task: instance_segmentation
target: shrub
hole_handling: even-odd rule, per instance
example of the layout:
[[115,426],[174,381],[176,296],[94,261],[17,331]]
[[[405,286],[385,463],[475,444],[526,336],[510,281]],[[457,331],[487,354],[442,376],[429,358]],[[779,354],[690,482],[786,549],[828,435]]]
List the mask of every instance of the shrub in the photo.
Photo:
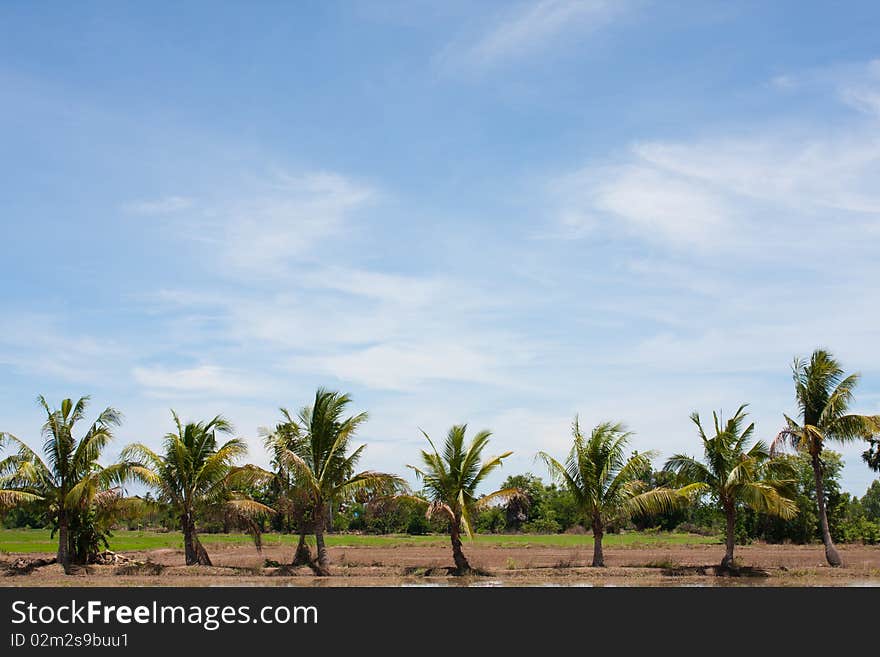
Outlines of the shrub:
[[560,524],[554,520],[541,518],[523,524],[522,528],[525,533],[544,534],[551,534],[558,533],[562,530]]

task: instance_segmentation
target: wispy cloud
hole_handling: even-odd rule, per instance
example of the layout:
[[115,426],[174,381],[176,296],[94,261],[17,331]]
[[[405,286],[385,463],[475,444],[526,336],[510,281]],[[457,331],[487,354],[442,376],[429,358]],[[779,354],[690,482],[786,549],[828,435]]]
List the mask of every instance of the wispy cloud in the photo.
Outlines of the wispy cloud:
[[247,374],[227,368],[214,365],[201,365],[190,368],[146,367],[136,367],[131,371],[135,382],[144,387],[148,393],[155,396],[173,398],[183,395],[203,396],[207,395],[219,398],[247,397],[266,392],[266,388],[248,379]]
[[[471,281],[426,275],[394,275],[366,270],[318,266],[285,279],[285,291],[273,294],[225,295],[204,295],[183,291],[165,290],[154,298],[163,313],[180,313],[179,326],[169,332],[207,331],[206,337],[191,335],[183,341],[190,345],[206,341],[208,335],[245,350],[270,353],[272,362],[287,373],[307,377],[326,376],[374,389],[401,390],[434,381],[480,382],[504,387],[521,386],[509,373],[530,360],[535,348],[532,342],[508,329],[501,332],[492,320],[494,313],[503,312],[507,303],[480,289]],[[212,317],[208,328],[188,322],[195,312]]]
[[872,61],[864,68],[862,73],[840,85],[840,95],[843,101],[856,109],[865,113],[880,117],[880,58]]
[[602,28],[629,11],[634,3],[627,0],[540,0],[536,2],[521,3],[498,18],[478,36],[469,40],[450,44],[441,54],[440,59],[446,66],[457,69],[482,71],[541,52],[559,41],[562,37],[572,34],[583,34]]
[[0,364],[13,367],[24,376],[43,376],[83,385],[92,385],[106,378],[120,362],[124,362],[131,354],[127,348],[113,339],[86,334],[78,334],[63,326],[57,315],[16,312],[3,317],[3,330],[0,334]]
[[195,204],[194,199],[181,196],[168,196],[150,200],[138,200],[125,203],[122,207],[123,211],[130,214],[147,216],[172,214],[193,208]]
[[787,138],[768,134],[733,137],[723,136],[695,141],[637,143],[631,147],[628,159],[621,164],[593,165],[559,178],[550,185],[550,194],[555,200],[558,231],[573,237],[582,237],[598,230],[676,246],[733,247],[776,243],[779,237],[801,243],[809,226],[813,242],[819,234],[858,230],[875,222],[880,210],[880,139],[869,131],[855,128],[834,136],[794,135]]
[[240,188],[218,191],[214,200],[200,203],[200,212],[191,214],[185,227],[175,226],[190,240],[206,244],[224,270],[259,279],[287,274],[291,264],[298,261],[321,259],[312,251],[319,244],[352,228],[351,221],[355,214],[379,198],[379,192],[371,186],[336,173],[317,171],[294,175],[282,172],[258,180],[242,181]]

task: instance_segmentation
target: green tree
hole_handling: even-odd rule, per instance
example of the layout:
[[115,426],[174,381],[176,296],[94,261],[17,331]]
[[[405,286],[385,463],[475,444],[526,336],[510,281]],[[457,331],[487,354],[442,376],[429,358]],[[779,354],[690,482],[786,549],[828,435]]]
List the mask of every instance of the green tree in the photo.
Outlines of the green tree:
[[625,451],[632,434],[620,423],[603,422],[597,425],[587,438],[581,432],[577,416],[572,425],[573,445],[564,464],[558,461],[545,452],[539,452],[539,456],[548,467],[551,477],[565,486],[575,498],[578,508],[593,530],[594,551],[592,565],[596,567],[604,566],[603,537],[607,525],[616,519],[632,517],[635,513],[655,513],[681,503],[676,492],[668,489],[648,489],[648,484],[640,478],[650,467],[652,453],[634,454],[627,459]]
[[361,445],[349,453],[350,443],[356,431],[368,418],[367,412],[345,417],[346,410],[351,401],[349,395],[320,388],[316,392],[313,404],[302,409],[296,418],[282,409],[284,421],[293,425],[287,430],[291,436],[300,436],[287,448],[283,447],[276,454],[277,463],[290,470],[301,488],[307,491],[313,511],[312,524],[318,552],[318,573],[329,574],[329,559],[324,536],[333,509],[359,495],[373,496],[392,495],[407,491],[405,482],[399,477],[391,474],[373,471],[354,472],[366,446]]
[[516,489],[502,489],[481,497],[477,496],[477,489],[490,473],[502,465],[502,461],[513,452],[508,452],[483,460],[482,453],[488,443],[491,432],[484,430],[475,434],[469,445],[465,445],[466,424],[452,426],[447,434],[442,456],[427,433],[422,432],[430,445],[432,451],[422,450],[420,454],[422,463],[421,467],[409,465],[423,485],[429,501],[427,516],[441,515],[448,520],[450,537],[455,567],[454,573],[460,575],[470,573],[472,569],[462,550],[461,531],[472,537],[475,518],[480,509],[498,500],[506,500],[520,492]]
[[[157,454],[143,444],[135,443],[127,446],[121,454],[132,476],[155,490],[161,500],[173,508],[183,532],[186,565],[211,565],[211,560],[198,538],[197,525],[197,511],[223,508],[241,518],[248,519],[259,513],[272,513],[272,509],[250,498],[243,490],[260,475],[259,470],[250,466],[236,466],[236,461],[247,454],[247,445],[241,438],[231,438],[222,444],[218,443],[218,435],[232,435],[233,429],[229,422],[219,415],[208,421],[183,423],[172,409],[176,431],[167,433],[164,438],[162,452]],[[254,528],[254,537],[258,542],[258,534]]]
[[866,491],[865,495],[861,499],[861,503],[869,519],[875,522],[880,522],[880,479],[873,481]]
[[821,533],[827,562],[834,567],[842,565],[842,560],[833,543],[829,527],[824,486],[822,452],[827,441],[847,443],[860,439],[866,439],[880,430],[880,416],[867,416],[849,413],[849,408],[853,400],[854,390],[859,380],[859,374],[846,375],[838,361],[826,350],[816,349],[809,360],[797,358],[792,366],[796,400],[801,416],[800,423],[785,414],[786,426],[777,436],[772,445],[772,452],[786,444],[810,455],[813,472]]
[[97,462],[113,437],[113,429],[121,423],[121,414],[113,408],[105,408],[79,439],[74,436],[76,425],[84,419],[90,397],[86,396],[74,402],[70,399],[63,400],[59,409],[50,408],[44,397],[40,396],[37,401],[47,416],[42,428],[44,460],[23,441],[9,433],[0,433],[0,448],[11,448],[11,453],[0,462],[0,503],[9,504],[40,501],[58,534],[57,560],[68,573],[72,563],[85,563],[94,551],[101,534],[96,531],[93,522],[96,505],[109,502],[119,494],[119,487],[127,476],[126,466],[119,463],[104,467]]
[[512,497],[504,506],[505,519],[504,527],[514,530],[520,530],[522,525],[533,518],[533,510],[538,510],[543,502],[545,494],[545,488],[540,478],[530,473],[508,476],[501,485],[501,489],[516,489],[522,493]]
[[754,432],[754,423],[744,427],[747,415],[745,411],[746,405],[742,405],[725,424],[718,413],[713,413],[714,435],[708,437],[696,412],[690,416],[697,428],[704,452],[704,463],[683,454],[676,454],[665,463],[664,470],[675,474],[679,483],[685,485],[678,492],[691,498],[709,494],[723,511],[726,521],[726,551],[721,563],[721,568],[730,568],[733,563],[735,540],[737,507],[743,505],[757,511],[792,519],[797,513],[797,506],[791,498],[794,484],[793,474],[783,461],[771,458],[766,444],[758,440],[749,448],[748,443]]
[[876,472],[880,472],[880,438],[870,436],[867,439],[869,445],[867,450],[863,452],[862,457],[868,466],[870,468]]

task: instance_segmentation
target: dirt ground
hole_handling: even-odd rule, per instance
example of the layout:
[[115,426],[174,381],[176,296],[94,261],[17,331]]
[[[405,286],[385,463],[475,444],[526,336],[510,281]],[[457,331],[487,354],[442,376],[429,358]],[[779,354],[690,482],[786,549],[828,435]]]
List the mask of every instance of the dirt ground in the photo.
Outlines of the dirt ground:
[[[315,577],[308,568],[290,569],[265,566],[267,560],[288,564],[293,556],[291,547],[266,547],[260,555],[253,546],[209,546],[214,567],[184,566],[183,550],[165,549],[125,553],[128,564],[91,566],[74,575],[65,576],[57,564],[39,567],[26,574],[12,574],[6,568],[18,555],[8,555],[0,565],[6,576],[0,577],[1,586],[469,586],[880,586],[880,546],[840,546],[845,567],[836,569],[825,566],[822,545],[751,545],[737,548],[737,561],[744,567],[738,576],[718,576],[713,569],[723,554],[723,545],[676,545],[653,547],[617,547],[605,549],[606,568],[591,568],[592,547],[504,547],[464,545],[470,563],[486,574],[465,578],[446,576],[444,568],[451,565],[450,549],[439,546],[357,547],[330,548],[333,577]],[[29,560],[44,555],[20,555]]]

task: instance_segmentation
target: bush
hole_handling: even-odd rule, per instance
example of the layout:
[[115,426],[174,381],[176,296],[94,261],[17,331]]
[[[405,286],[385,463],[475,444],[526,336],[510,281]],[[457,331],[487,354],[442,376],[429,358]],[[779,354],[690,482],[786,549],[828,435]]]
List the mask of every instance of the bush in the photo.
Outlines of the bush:
[[405,531],[409,535],[425,535],[431,532],[431,526],[426,517],[422,514],[414,514],[410,519]]
[[523,524],[522,529],[525,533],[544,534],[550,534],[559,533],[562,529],[559,523],[551,519],[541,518]]
[[478,533],[500,533],[504,531],[507,525],[505,509],[498,507],[491,507],[479,513],[475,523],[475,528]]
[[855,518],[846,518],[840,523],[837,532],[838,536],[837,538],[840,542],[851,543],[877,544],[880,540],[880,524],[870,521],[863,517],[857,517]]

